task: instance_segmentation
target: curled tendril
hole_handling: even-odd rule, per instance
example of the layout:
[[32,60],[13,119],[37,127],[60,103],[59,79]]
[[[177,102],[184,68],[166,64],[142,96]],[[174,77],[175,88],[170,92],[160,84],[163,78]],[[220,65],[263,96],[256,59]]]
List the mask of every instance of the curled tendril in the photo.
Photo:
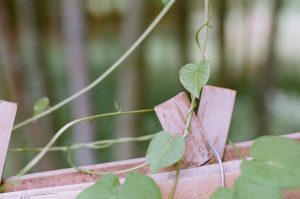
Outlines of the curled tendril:
[[208,17],[204,23],[199,27],[196,33],[196,37],[195,35],[197,45],[199,49],[202,56],[203,58],[204,56],[205,50],[205,46],[204,49],[202,48],[200,35],[201,31],[206,27],[212,27],[209,24],[210,21],[212,17],[213,12],[212,11],[212,1],[210,0],[208,2]]

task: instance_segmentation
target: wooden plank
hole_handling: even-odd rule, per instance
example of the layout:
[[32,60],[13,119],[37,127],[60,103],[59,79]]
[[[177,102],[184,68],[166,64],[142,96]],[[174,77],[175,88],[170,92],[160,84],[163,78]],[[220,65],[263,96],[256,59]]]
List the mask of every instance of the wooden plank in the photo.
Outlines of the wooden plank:
[[[181,199],[185,198],[192,199],[209,199],[210,195],[220,186],[220,182],[219,165],[210,165],[201,167],[183,170],[180,175],[180,178],[176,192],[175,199]],[[64,186],[52,188],[46,188],[34,190],[31,190],[1,194],[0,195],[0,199],[24,199],[22,198],[31,199],[75,199],[78,194],[84,189],[91,185],[91,183],[84,183],[84,184]],[[160,188],[164,199],[167,199],[174,180],[175,172],[168,172],[160,174],[152,175],[150,176],[156,181]],[[239,175],[240,175],[239,168],[241,161],[234,161],[230,162],[224,163],[226,179],[226,187],[233,187],[234,182]],[[284,193],[284,199],[299,199],[300,190],[287,191],[289,192]]]
[[210,86],[204,86],[202,93],[199,107],[197,117],[199,121],[203,131],[206,137],[209,141],[216,149],[221,157],[223,157],[225,147],[228,135],[230,125],[233,111],[236,94],[236,91],[228,89]]
[[[18,185],[6,183],[6,190],[7,192],[28,190],[37,189],[70,185],[81,184],[81,183],[94,182],[98,177],[96,176],[86,175],[78,172],[74,169],[63,169],[61,170],[51,171],[32,174],[25,175],[18,179]],[[145,158],[139,158],[137,159],[127,160],[110,163],[107,163],[82,167],[84,169],[88,169],[101,172],[110,172],[117,171],[136,166],[145,163]],[[227,145],[225,151],[223,160],[226,162],[240,159],[239,155],[235,151],[231,145]],[[254,142],[250,141],[248,142],[236,143],[235,145],[243,154],[246,158],[249,154],[249,149]],[[283,135],[286,137],[300,141],[300,133],[295,133],[293,134]],[[150,169],[146,167],[137,171],[138,172],[146,174],[151,174]],[[172,169],[171,167],[164,171],[171,171]],[[119,177],[123,177],[122,175]]]
[[[46,188],[33,190],[29,190],[23,191],[0,194],[0,199],[19,199],[23,198],[30,199],[55,199],[59,198],[66,199],[64,198],[71,199],[75,198],[78,193],[87,187],[91,185],[91,183],[82,183],[84,184],[75,185],[63,186],[52,188]],[[219,165],[208,165],[202,167],[187,169],[182,170],[180,176],[180,180],[179,182],[184,184],[187,183],[190,185],[189,181],[191,180],[195,181],[194,177],[197,176],[197,179],[203,176],[215,175],[219,178],[214,182],[215,186],[218,186],[220,180],[219,171]],[[172,184],[174,179],[175,173],[174,171],[170,172],[162,173],[160,174],[150,175],[158,184],[162,191],[164,198],[167,198],[167,195]],[[227,172],[231,172],[239,169],[240,161],[234,161],[223,164]],[[191,188],[199,189],[202,185],[195,184]],[[186,198],[181,192],[176,198]],[[202,189],[205,193],[207,190]],[[192,197],[189,199],[197,199]],[[179,185],[188,188],[181,184]],[[200,182],[203,183],[203,181]]]
[[[186,93],[182,92],[165,102],[155,107],[155,111],[164,130],[173,135],[177,135],[182,136],[184,133],[186,117],[188,111],[190,106],[190,103]],[[190,168],[200,166],[209,161],[212,156],[209,149],[205,138],[203,134],[197,118],[195,114],[196,113],[192,113],[191,122],[191,131],[189,135],[186,139],[186,149],[185,154],[183,160],[183,168]]]
[[17,109],[17,105],[13,103],[2,101],[0,101],[0,181],[1,183],[5,162],[5,161],[10,140],[12,130],[14,122]]

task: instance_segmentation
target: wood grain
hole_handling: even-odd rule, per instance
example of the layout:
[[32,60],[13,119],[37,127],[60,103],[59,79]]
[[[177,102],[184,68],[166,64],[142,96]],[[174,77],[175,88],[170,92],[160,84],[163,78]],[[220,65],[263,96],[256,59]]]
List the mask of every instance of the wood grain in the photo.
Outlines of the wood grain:
[[[82,184],[83,183],[93,182],[99,178],[96,176],[86,175],[78,172],[74,169],[63,169],[61,170],[49,171],[40,173],[30,174],[20,177],[17,181],[17,185],[9,183],[9,179],[10,180],[14,179],[14,177],[10,178],[5,181],[6,187],[5,191],[9,192],[38,189],[70,185]],[[111,172],[118,171],[136,166],[145,163],[146,159],[144,158],[137,158],[139,159],[134,159],[101,164],[82,167],[81,168],[103,172]],[[233,161],[240,159],[239,155],[235,151],[231,145],[227,145],[225,149],[224,158],[223,158],[225,162]],[[235,145],[243,154],[243,156],[248,157],[249,155],[249,149],[253,143],[253,140],[248,142],[236,143]],[[295,133],[293,134],[283,135],[286,137],[300,141],[300,133]],[[137,171],[138,172],[151,175],[150,168],[146,167]],[[171,171],[176,169],[173,168],[169,168],[166,170],[160,171],[162,172]],[[120,177],[124,177],[124,175],[120,175]],[[204,168],[208,168],[207,166]]]
[[10,140],[12,130],[14,122],[17,109],[17,105],[13,103],[2,101],[0,101],[0,181],[1,183],[5,162],[5,161]]
[[[190,106],[190,103],[186,93],[182,92],[165,102],[155,107],[155,111],[158,118],[164,130],[172,135],[183,136],[184,132],[186,120],[186,116]],[[183,158],[183,168],[190,168],[200,166],[209,161],[212,156],[210,152],[207,144],[206,139],[203,134],[197,118],[193,111],[191,119],[191,131],[186,140],[186,149],[185,154]]]
[[[196,168],[182,170],[178,184],[178,187],[176,191],[175,199],[208,199],[214,191],[218,189],[220,185],[219,165],[209,165],[205,166]],[[46,188],[1,194],[0,199],[70,199],[75,199],[78,194],[84,189],[91,185],[91,183],[84,183],[84,184],[64,186],[52,188]],[[167,172],[162,174],[150,175],[157,183],[162,191],[163,199],[167,199],[173,183],[175,172]],[[226,174],[226,187],[233,187],[234,182],[239,175],[240,175],[239,168],[241,161],[233,161],[224,163]],[[299,199],[300,190],[292,190],[284,193],[284,199]],[[124,181],[123,179],[120,181]]]
[[227,139],[233,111],[234,107],[235,99],[236,95],[236,91],[228,89],[210,86],[204,86],[202,93],[199,107],[197,117],[199,121],[203,131],[206,137],[209,141],[217,150],[220,156],[223,157],[225,147]]

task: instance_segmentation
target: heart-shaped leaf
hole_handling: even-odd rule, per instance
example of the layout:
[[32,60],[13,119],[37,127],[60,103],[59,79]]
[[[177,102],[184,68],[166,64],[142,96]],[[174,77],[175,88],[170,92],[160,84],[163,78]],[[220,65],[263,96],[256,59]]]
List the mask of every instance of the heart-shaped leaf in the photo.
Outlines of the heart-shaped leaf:
[[203,61],[196,65],[194,64],[188,64],[182,67],[179,74],[181,84],[183,85],[185,89],[189,91],[192,95],[198,98],[199,98],[201,89],[207,82],[209,78],[210,73],[210,69],[209,62],[207,61]]
[[215,192],[214,193],[210,198],[211,199],[236,199],[234,198],[234,194],[233,190],[232,190],[225,188],[221,188],[219,189]]
[[263,137],[257,140],[253,145],[249,154],[253,157],[253,161],[244,161],[241,166],[242,172],[248,179],[261,185],[266,187],[273,188],[281,189],[300,188],[300,170],[298,169],[300,164],[300,143],[294,140],[286,139],[288,138],[273,137]]
[[185,139],[179,136],[172,136],[168,133],[164,131],[160,131],[162,132],[157,133],[150,143],[147,153],[146,157],[149,164],[151,168],[152,172],[156,172],[163,168],[170,166],[179,161],[183,157],[185,149]]
[[49,108],[49,104],[50,102],[48,98],[46,97],[40,99],[34,104],[33,113],[34,116],[39,114],[41,113],[48,108]]
[[117,175],[113,174],[109,174],[105,175],[96,183],[79,194],[76,199],[142,199],[140,198],[147,199],[162,199],[159,187],[156,184],[150,177],[140,174],[134,173],[130,173],[127,177],[124,184],[120,186],[120,183]]
[[133,173],[129,173],[127,177],[125,182],[123,186],[121,186],[120,190],[116,199],[162,199],[161,193],[159,188],[153,180],[153,179],[147,176],[141,174]]
[[90,187],[86,189],[77,196],[76,199],[114,199],[116,196],[117,195],[120,184],[118,176],[114,174],[106,174],[98,181],[93,185]]

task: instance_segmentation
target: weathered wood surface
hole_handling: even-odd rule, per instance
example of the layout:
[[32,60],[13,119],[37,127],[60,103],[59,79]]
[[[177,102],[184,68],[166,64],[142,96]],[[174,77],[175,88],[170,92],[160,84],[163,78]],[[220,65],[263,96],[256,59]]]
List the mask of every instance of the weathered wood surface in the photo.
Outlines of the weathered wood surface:
[[[165,102],[155,107],[155,111],[158,118],[164,130],[172,135],[177,135],[182,136],[184,133],[185,126],[187,114],[190,106],[190,103],[186,93],[182,92]],[[195,113],[193,111],[191,119],[191,130],[190,134],[186,137],[186,149],[185,154],[183,158],[183,168],[190,168],[200,166],[204,164],[209,161],[212,156],[208,147],[208,145]]]
[[[206,166],[189,169],[185,169],[181,171],[179,184],[176,198],[178,199],[187,198],[191,199],[208,198],[206,197],[198,197],[200,196],[204,196],[211,193],[215,190],[212,186],[209,190],[205,188],[200,189],[209,182],[213,183],[216,189],[220,185],[219,165],[208,165]],[[33,199],[71,199],[75,198],[78,193],[82,190],[91,185],[91,183],[84,183],[84,184],[64,186],[59,187],[38,189],[34,190],[30,190],[0,194],[0,199],[22,199],[20,198]],[[151,176],[158,184],[162,191],[164,198],[166,198],[170,190],[175,174],[174,170],[173,172],[169,172],[152,175]],[[229,173],[238,170],[240,161],[232,161],[224,164],[225,170]],[[185,194],[194,194],[192,193],[187,193],[190,191],[196,192],[193,197]],[[212,175],[214,179],[207,181]]]
[[0,181],[1,183],[5,162],[5,161],[10,140],[12,130],[15,118],[17,107],[17,105],[13,103],[2,101],[0,101]]
[[204,86],[202,93],[199,107],[197,117],[199,121],[205,136],[209,141],[216,149],[221,157],[223,157],[225,147],[231,122],[232,115],[234,107],[235,99],[236,95],[236,91],[228,89],[210,86]]
[[[209,165],[205,166],[196,168],[181,170],[180,178],[176,192],[175,199],[209,199],[210,195],[220,186],[220,182],[219,165]],[[50,188],[46,188],[1,194],[0,199],[69,199],[75,199],[79,192],[91,185],[91,183],[85,183],[83,184],[73,185]],[[172,186],[175,172],[167,172],[150,176],[159,184],[164,199],[168,199],[168,194]],[[232,187],[236,178],[240,175],[239,171],[239,167],[241,160],[224,163],[226,174],[226,187]],[[290,191],[284,194],[286,199],[299,199],[300,190],[296,191]]]
[[[18,179],[18,185],[7,184],[6,189],[7,192],[38,189],[63,186],[80,184],[84,183],[93,182],[99,177],[96,176],[86,175],[78,172],[74,169],[63,169],[61,170],[51,171],[32,174],[25,175]],[[133,167],[142,164],[147,160],[144,158],[135,159],[102,164],[87,166],[81,168],[93,170],[101,172],[110,172],[122,170],[126,168]],[[223,158],[225,162],[236,160],[240,158],[231,145],[226,145],[225,152]],[[234,144],[243,154],[246,158],[249,154],[249,149],[254,142],[251,141]],[[293,134],[283,135],[286,137],[300,141],[300,133],[295,133]],[[150,169],[146,167],[137,171],[138,172],[146,174],[151,174]],[[164,170],[167,171],[173,170],[170,167],[169,170]],[[204,167],[207,168],[207,166]]]

